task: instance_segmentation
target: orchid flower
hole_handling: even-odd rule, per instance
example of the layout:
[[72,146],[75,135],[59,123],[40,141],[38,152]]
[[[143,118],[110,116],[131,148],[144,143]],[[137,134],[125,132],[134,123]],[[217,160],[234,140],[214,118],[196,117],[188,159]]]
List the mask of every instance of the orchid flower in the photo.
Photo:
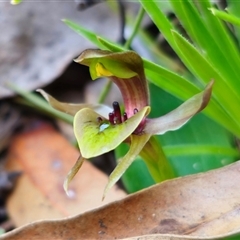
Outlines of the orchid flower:
[[[146,160],[148,166],[158,161],[159,150],[152,136],[162,134],[166,132],[178,129],[186,123],[192,117],[206,107],[210,99],[213,81],[206,86],[205,90],[197,94],[172,111],[163,116],[151,119],[147,117],[151,110],[150,106],[148,85],[145,77],[142,59],[136,52],[130,51],[115,53],[109,51],[95,50],[85,50],[75,61],[76,62],[88,66],[93,80],[102,77],[109,77],[119,88],[122,95],[124,106],[124,112],[122,113],[118,102],[113,102],[113,110],[109,111],[109,108],[103,105],[76,105],[59,102],[49,95],[42,91],[41,92],[51,105],[56,108],[74,115],[74,131],[80,150],[80,156],[65,180],[64,188],[67,192],[68,185],[80,168],[84,160],[101,155],[115,149],[123,142],[129,143],[130,147],[127,153],[119,162],[109,177],[109,180],[104,192],[104,196],[111,187],[115,184],[130,165],[139,154]],[[173,177],[170,172],[167,177]]]

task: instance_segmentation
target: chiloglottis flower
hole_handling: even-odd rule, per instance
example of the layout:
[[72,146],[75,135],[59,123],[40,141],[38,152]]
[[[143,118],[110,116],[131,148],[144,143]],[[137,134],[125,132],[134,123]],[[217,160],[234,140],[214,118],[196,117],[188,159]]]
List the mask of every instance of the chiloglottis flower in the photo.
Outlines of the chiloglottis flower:
[[[178,129],[196,114],[206,107],[210,99],[213,81],[206,86],[205,90],[193,96],[177,108],[163,116],[151,119],[147,117],[151,110],[150,106],[148,85],[145,77],[142,59],[137,53],[130,51],[115,53],[109,51],[95,50],[85,50],[75,61],[75,62],[88,66],[93,80],[102,77],[109,77],[119,88],[122,95],[124,106],[124,112],[121,112],[118,102],[113,102],[113,109],[106,114],[109,109],[105,106],[99,105],[76,105],[71,113],[74,114],[74,131],[80,150],[80,157],[69,173],[63,186],[67,192],[68,185],[80,168],[84,160],[104,154],[116,148],[123,142],[127,142],[130,146],[129,150],[125,156],[119,160],[118,164],[109,177],[109,180],[104,192],[104,196],[111,187],[115,184],[130,165],[139,154],[146,159],[155,159],[152,161],[157,161],[156,154],[154,156],[154,141],[151,136],[162,134],[166,132]],[[69,105],[66,103],[61,103],[44,92],[42,93],[52,106],[62,111],[66,112]]]

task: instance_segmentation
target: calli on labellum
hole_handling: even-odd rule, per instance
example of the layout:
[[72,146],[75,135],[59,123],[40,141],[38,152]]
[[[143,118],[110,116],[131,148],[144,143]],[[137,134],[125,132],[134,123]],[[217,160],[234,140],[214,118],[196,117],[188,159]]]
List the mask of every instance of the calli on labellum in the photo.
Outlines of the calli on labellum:
[[[78,171],[84,160],[106,153],[116,148],[123,142],[127,142],[130,146],[129,150],[125,156],[119,160],[118,164],[109,177],[109,180],[104,192],[104,196],[111,187],[115,184],[130,165],[139,154],[143,157],[149,167],[158,165],[159,152],[156,142],[152,136],[178,129],[182,126],[192,117],[206,107],[210,99],[213,81],[206,86],[205,90],[197,94],[172,111],[163,116],[151,119],[147,117],[151,110],[149,100],[149,91],[147,82],[145,77],[142,59],[137,53],[130,51],[114,53],[109,51],[95,50],[85,50],[75,61],[75,62],[88,66],[93,80],[102,77],[108,77],[118,86],[121,92],[123,100],[125,112],[121,112],[118,102],[113,102],[113,111],[106,106],[102,105],[73,104],[61,103],[41,90],[40,91],[53,107],[61,111],[67,112],[74,115],[74,131],[80,150],[80,156],[65,180],[64,187],[65,191],[67,191],[69,183]],[[152,174],[156,181],[160,181],[175,176],[165,162],[159,167],[166,168],[166,176],[158,176],[158,173],[152,169]]]

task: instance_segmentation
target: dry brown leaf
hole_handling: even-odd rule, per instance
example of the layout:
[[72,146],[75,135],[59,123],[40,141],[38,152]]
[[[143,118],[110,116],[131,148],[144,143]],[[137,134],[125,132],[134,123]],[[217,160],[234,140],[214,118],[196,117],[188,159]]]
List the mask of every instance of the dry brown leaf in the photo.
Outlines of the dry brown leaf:
[[59,240],[68,239],[150,239],[174,240],[195,239],[218,239],[234,232],[240,233],[240,191],[239,187],[240,177],[240,161],[220,169],[167,181],[147,189],[139,192],[119,201],[100,208],[69,219],[54,221],[49,221],[37,222],[17,230],[4,236],[3,240],[38,239],[55,239]]
[[52,81],[59,76],[71,61],[85,49],[91,47],[92,44],[77,34],[63,23],[61,19],[66,18],[70,19],[82,25],[88,29],[98,34],[103,35],[115,40],[119,37],[119,32],[118,15],[109,10],[109,6],[104,3],[100,4],[81,12],[78,11],[76,2],[72,1],[26,1],[16,6],[11,5],[10,1],[0,1],[0,11],[1,15],[0,28],[4,30],[4,34],[0,34],[0,44],[1,48],[0,55],[0,98],[8,96],[12,93],[4,86],[7,80],[26,90],[34,90]]
[[68,172],[74,164],[78,157],[79,151],[73,147],[55,130],[50,125],[40,124],[35,128],[27,132],[20,134],[13,139],[9,153],[7,168],[10,170],[20,170],[24,172],[19,179],[16,187],[7,204],[8,210],[11,217],[18,226],[37,220],[44,219],[59,219],[64,217],[71,216],[84,212],[125,196],[124,192],[116,187],[107,197],[106,201],[102,202],[101,199],[104,188],[108,180],[107,176],[98,170],[90,163],[85,161],[79,173],[69,186],[70,197],[67,196],[63,189],[63,182]]

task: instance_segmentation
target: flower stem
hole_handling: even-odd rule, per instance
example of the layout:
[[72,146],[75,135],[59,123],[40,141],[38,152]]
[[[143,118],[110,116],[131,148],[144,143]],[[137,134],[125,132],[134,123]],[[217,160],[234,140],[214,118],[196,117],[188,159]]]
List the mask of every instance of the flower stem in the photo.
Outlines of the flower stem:
[[140,26],[142,20],[144,16],[145,11],[143,7],[140,7],[135,23],[133,29],[132,33],[124,45],[125,48],[129,49],[134,38]]

